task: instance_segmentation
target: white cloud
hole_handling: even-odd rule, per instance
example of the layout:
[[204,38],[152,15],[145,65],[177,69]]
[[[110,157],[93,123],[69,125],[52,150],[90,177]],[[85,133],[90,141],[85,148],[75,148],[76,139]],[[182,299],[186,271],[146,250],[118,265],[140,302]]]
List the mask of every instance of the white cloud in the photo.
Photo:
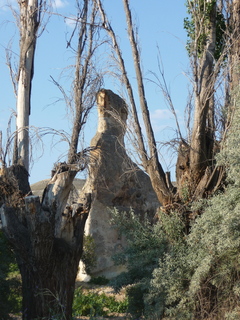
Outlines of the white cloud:
[[151,113],[151,118],[153,121],[156,120],[169,120],[173,118],[173,115],[170,110],[166,109],[156,109],[155,111]]
[[69,2],[68,4],[68,1],[64,0],[52,0],[52,4],[54,8],[62,8],[68,6]]
[[166,109],[157,109],[150,113],[151,122],[155,133],[163,133],[163,131],[168,130],[175,127],[175,124],[174,117],[170,110]]

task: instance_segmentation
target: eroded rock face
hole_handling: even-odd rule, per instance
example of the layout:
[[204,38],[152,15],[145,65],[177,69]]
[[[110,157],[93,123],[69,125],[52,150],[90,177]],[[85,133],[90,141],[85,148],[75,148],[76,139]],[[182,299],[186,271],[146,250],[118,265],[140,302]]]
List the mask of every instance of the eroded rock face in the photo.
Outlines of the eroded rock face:
[[[109,222],[110,218],[110,210],[116,207],[119,211],[119,215],[123,211],[127,211],[132,207],[136,213],[141,214],[147,213],[152,216],[154,215],[159,203],[151,185],[149,177],[130,159],[125,150],[124,139],[127,117],[127,107],[124,101],[120,97],[109,90],[101,90],[97,96],[99,124],[97,132],[91,142],[91,146],[97,146],[98,148],[92,152],[89,170],[89,176],[83,188],[82,193],[93,193],[93,201],[90,213],[86,224],[85,231],[86,235],[90,235],[95,239],[97,262],[96,268],[92,272],[92,276],[98,276],[103,275],[110,278],[119,273],[122,269],[114,265],[111,258],[113,254],[124,246],[124,241],[115,229],[111,227]],[[84,277],[84,272],[82,266],[78,278]]]

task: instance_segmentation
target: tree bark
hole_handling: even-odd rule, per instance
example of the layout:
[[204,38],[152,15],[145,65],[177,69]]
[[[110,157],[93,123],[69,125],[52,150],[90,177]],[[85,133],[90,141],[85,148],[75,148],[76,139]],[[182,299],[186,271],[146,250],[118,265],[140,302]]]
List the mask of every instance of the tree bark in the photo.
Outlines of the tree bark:
[[20,9],[20,53],[18,77],[17,102],[17,130],[18,160],[20,160],[22,165],[29,171],[29,121],[30,109],[31,87],[33,75],[35,47],[36,47],[37,32],[39,25],[39,4],[38,0],[30,0],[28,1],[19,1]]
[[117,40],[117,37],[108,20],[105,12],[102,5],[101,0],[96,0],[101,15],[103,26],[109,35],[112,40],[112,45],[116,53],[118,60],[119,67],[121,71],[122,75],[121,76],[121,80],[125,85],[127,91],[131,106],[134,123],[134,129],[136,132],[137,139],[136,144],[137,144],[136,148],[142,163],[147,163],[147,159],[148,159],[143,138],[142,130],[138,116],[137,107],[135,101],[132,87],[128,77],[127,72],[121,50]]
[[239,86],[240,72],[240,65],[239,67],[240,59],[240,38],[239,34],[240,26],[240,2],[237,0],[233,0],[232,5],[231,25],[232,31],[233,29],[232,36],[231,57],[231,89],[237,88]]
[[27,196],[24,200],[24,205],[20,206],[10,207],[3,205],[1,208],[1,217],[4,232],[13,245],[17,254],[17,259],[22,277],[23,295],[23,319],[30,320],[38,318],[42,318],[49,319],[55,315],[64,319],[71,319],[72,315],[72,305],[76,278],[79,262],[82,254],[84,227],[90,209],[91,199],[91,195],[88,193],[82,203],[66,206],[67,201],[73,180],[77,172],[68,168],[66,171],[66,165],[60,167],[45,189],[43,195],[42,202],[37,196]]
[[[70,146],[68,154],[68,163],[75,163],[79,139],[79,135],[89,113],[95,101],[95,92],[99,90],[100,84],[94,70],[92,58],[95,50],[97,46],[94,42],[96,11],[96,5],[94,2],[89,9],[89,0],[84,0],[83,7],[81,13],[81,21],[78,36],[78,45],[76,57],[75,75],[74,84],[74,107],[75,113]],[[87,88],[94,83],[95,87],[94,90]],[[90,16],[90,23],[87,23],[89,11],[91,11]],[[91,80],[95,77],[95,81]]]
[[[208,38],[207,42],[199,62],[197,61],[196,56],[199,54],[197,44],[194,55],[195,55],[195,72],[194,76],[195,80],[195,105],[193,125],[190,147],[190,168],[191,188],[195,189],[196,186],[200,181],[208,164],[209,159],[213,159],[213,143],[207,139],[212,137],[214,133],[214,128],[212,123],[213,115],[212,116],[214,106],[213,101],[214,97],[215,83],[217,72],[214,68],[214,57],[216,41],[216,3],[212,5],[211,11],[209,14],[209,30],[205,31]],[[196,41],[198,41],[198,31],[200,35],[200,30],[196,30]],[[196,66],[199,63],[199,69]]]
[[145,125],[148,144],[149,156],[149,160],[143,163],[144,167],[146,171],[149,175],[152,183],[153,188],[159,200],[162,205],[166,205],[170,203],[173,197],[167,185],[165,174],[160,162],[158,158],[158,153],[155,139],[150,119],[149,111],[145,94],[142,71],[141,69],[139,52],[133,29],[133,25],[132,20],[131,13],[128,0],[123,0],[127,23],[129,38],[132,50],[132,54],[134,62],[136,76],[137,78],[138,88],[140,103],[144,124]]

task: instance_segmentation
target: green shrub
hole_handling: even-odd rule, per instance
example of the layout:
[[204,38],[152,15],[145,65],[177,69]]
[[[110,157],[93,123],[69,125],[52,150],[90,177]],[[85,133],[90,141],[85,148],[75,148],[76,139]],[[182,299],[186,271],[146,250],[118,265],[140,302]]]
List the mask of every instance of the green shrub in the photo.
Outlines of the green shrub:
[[88,235],[84,235],[83,244],[83,253],[81,259],[82,260],[84,264],[85,270],[87,274],[91,274],[91,270],[96,266],[96,261],[95,246],[96,248],[95,242],[92,236]]
[[[158,313],[160,317],[164,309],[166,296],[164,286],[157,289],[157,293],[152,291],[153,272],[165,259],[166,252],[174,252],[172,248],[176,251],[181,249],[185,244],[184,223],[180,215],[173,213],[167,216],[159,211],[159,222],[153,226],[147,219],[141,220],[133,212],[120,214],[116,209],[112,213],[112,223],[125,235],[127,243],[127,247],[120,253],[113,257],[115,263],[120,264],[126,263],[127,271],[121,274],[111,281],[111,285],[118,291],[124,286],[131,285],[127,290],[127,294],[129,302],[129,307],[128,311],[133,315],[138,317],[143,314],[148,317],[154,314],[155,320]],[[158,305],[158,311],[156,314],[156,305]],[[158,301],[159,296],[161,301]]]
[[9,313],[19,313],[21,309],[21,287],[20,274],[16,263],[14,254],[11,247],[7,241],[2,231],[0,231],[0,302],[0,319],[9,319]]
[[129,299],[129,311],[138,316],[142,313],[149,319],[155,319],[162,318],[187,320],[212,318],[216,317],[220,319],[240,319],[240,313],[240,189],[240,99],[238,98],[232,124],[223,150],[218,158],[218,164],[226,167],[227,177],[227,185],[223,191],[215,195],[210,199],[192,205],[200,207],[202,214],[192,224],[189,233],[185,233],[183,215],[177,212],[173,212],[169,214],[159,213],[159,222],[155,225],[151,225],[147,220],[141,221],[131,212],[130,214],[113,212],[113,222],[125,236],[127,240],[127,248],[114,259],[118,263],[125,263],[128,270],[115,279],[114,286],[117,290],[122,286],[130,284],[132,285],[127,292]]
[[159,266],[154,270],[148,297],[151,302],[155,302],[155,309],[159,309],[162,299],[161,292],[165,293],[163,313],[171,319],[209,319],[213,318],[222,319],[240,319],[240,254],[240,163],[240,100],[238,96],[232,124],[223,150],[218,157],[218,164],[226,167],[227,177],[227,185],[223,191],[215,195],[206,202],[202,215],[195,220],[185,242],[178,241],[164,253],[164,258],[159,260]]
[[128,303],[126,299],[123,301],[118,301],[112,296],[108,296],[104,293],[100,294],[93,292],[83,292],[81,287],[75,290],[73,306],[73,312],[75,316],[88,316],[92,317],[95,316],[107,316],[111,313],[115,312],[118,313],[124,313],[127,311]]
[[128,311],[134,318],[138,318],[143,315],[144,311],[144,293],[143,288],[141,284],[136,284],[131,286],[130,286],[126,289],[126,293],[128,298],[129,305],[128,306]]
[[103,276],[98,276],[100,277],[92,277],[89,282],[90,284],[101,285],[105,285],[109,284],[109,279],[107,279],[107,278]]

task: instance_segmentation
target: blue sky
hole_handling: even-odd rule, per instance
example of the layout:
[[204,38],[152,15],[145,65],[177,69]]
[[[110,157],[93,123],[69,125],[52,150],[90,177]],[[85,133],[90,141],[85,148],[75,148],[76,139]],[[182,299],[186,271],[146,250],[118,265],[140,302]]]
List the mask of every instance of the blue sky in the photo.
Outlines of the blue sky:
[[[183,28],[183,20],[186,15],[185,0],[170,0],[166,1],[156,0],[131,0],[130,5],[133,10],[133,17],[138,27],[143,69],[145,79],[150,77],[149,71],[158,72],[157,61],[157,46],[159,47],[164,68],[165,75],[180,122],[183,126],[184,120],[184,109],[187,103],[189,79],[183,74],[189,72],[189,62],[185,48],[186,34]],[[71,126],[64,102],[52,103],[62,97],[60,93],[50,80],[50,75],[58,80],[65,69],[74,62],[72,52],[66,48],[66,38],[72,30],[68,22],[59,16],[53,15],[50,19],[42,36],[38,39],[36,55],[32,94],[32,112],[30,120],[31,125],[37,127],[48,127],[69,132]],[[17,61],[18,47],[18,32],[10,9],[6,6],[7,0],[0,0],[0,77],[1,81],[0,92],[0,129],[5,137],[6,128],[11,113],[15,108],[16,102],[14,96],[8,69],[6,65],[5,51],[8,46],[9,40],[13,42],[13,56]],[[173,118],[167,107],[160,90],[154,85],[146,80],[146,92],[153,125],[157,141],[165,141],[173,137],[175,125]],[[67,152],[67,143],[57,143],[57,138],[44,137],[44,154],[40,159],[41,151],[40,145],[34,145],[33,154],[34,161],[30,173],[30,182],[33,183],[40,180],[49,178],[53,165],[59,158],[62,162]],[[134,91],[137,92],[129,45],[126,30],[125,18],[123,9],[122,0],[105,0],[104,5],[110,21],[119,39],[125,61],[127,65],[130,78],[133,82]],[[73,0],[55,0],[54,11],[65,16],[75,16],[76,14]],[[97,116],[93,109],[90,120],[86,127],[84,146],[88,146],[97,129]],[[174,172],[171,154],[164,154],[163,161],[164,169]],[[109,77],[103,86],[116,92],[120,89]],[[66,77],[60,80],[63,87],[68,88],[70,79]],[[16,1],[11,0],[10,3],[17,8]]]

